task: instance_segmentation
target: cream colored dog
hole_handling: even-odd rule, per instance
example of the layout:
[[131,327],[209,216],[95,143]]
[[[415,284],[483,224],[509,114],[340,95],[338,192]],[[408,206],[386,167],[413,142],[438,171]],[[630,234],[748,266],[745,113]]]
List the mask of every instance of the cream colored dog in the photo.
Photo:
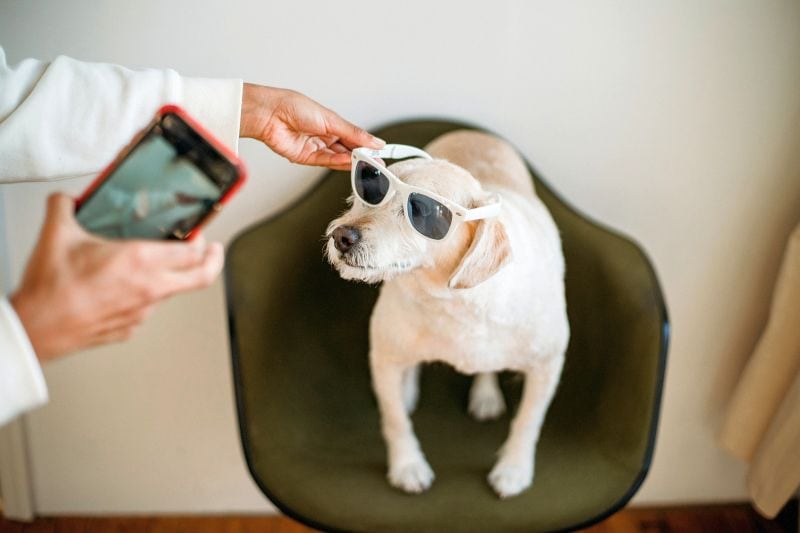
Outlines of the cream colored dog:
[[[414,494],[427,489],[435,478],[414,434],[409,415],[418,401],[418,364],[433,361],[446,362],[462,373],[475,374],[469,397],[469,412],[478,420],[492,419],[504,413],[505,404],[495,373],[504,370],[519,371],[526,377],[520,407],[488,481],[500,497],[514,496],[529,487],[533,481],[535,449],[545,415],[558,384],[569,336],[564,289],[564,263],[558,231],[547,209],[535,194],[530,174],[521,158],[509,144],[491,135],[462,129],[440,136],[425,148],[435,160],[411,159],[395,163],[389,169],[406,183],[425,188],[468,208],[484,205],[499,195],[503,202],[500,216],[463,224],[444,241],[431,241],[418,234],[405,219],[399,194],[380,207],[369,207],[351,199],[352,207],[329,225],[326,254],[343,278],[383,284],[370,321],[370,359],[373,385],[382,418],[382,430],[388,449],[388,481],[394,486]],[[356,229],[357,240],[337,248],[336,228]]]

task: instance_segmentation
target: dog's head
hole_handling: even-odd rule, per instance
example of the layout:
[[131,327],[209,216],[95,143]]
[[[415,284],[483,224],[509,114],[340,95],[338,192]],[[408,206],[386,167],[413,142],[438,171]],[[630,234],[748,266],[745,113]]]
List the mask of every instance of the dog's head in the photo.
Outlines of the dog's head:
[[[325,252],[329,261],[345,279],[376,283],[390,279],[400,274],[422,269],[429,275],[439,279],[451,288],[470,288],[489,278],[510,260],[511,253],[507,235],[501,222],[496,217],[463,223],[444,240],[434,241],[421,236],[407,221],[401,194],[394,194],[387,202],[378,207],[366,206],[352,196],[348,200],[350,208],[338,218],[332,221],[327,228]],[[406,183],[429,190],[468,208],[480,207],[494,200],[471,174],[462,168],[443,160],[411,159],[390,165],[389,170]]]

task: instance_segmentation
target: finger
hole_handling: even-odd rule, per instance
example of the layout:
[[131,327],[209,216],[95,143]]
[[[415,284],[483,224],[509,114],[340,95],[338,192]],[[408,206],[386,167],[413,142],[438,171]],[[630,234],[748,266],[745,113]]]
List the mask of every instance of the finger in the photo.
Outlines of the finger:
[[323,151],[328,149],[328,143],[320,136],[311,136],[306,139],[303,148],[303,152],[309,154],[314,154],[318,152]]
[[343,153],[351,151],[340,142],[339,138],[335,136],[329,135],[322,135],[318,138],[322,139],[325,144],[325,148],[329,149],[337,153]]
[[131,339],[136,331],[137,326],[131,326],[119,328],[113,330],[109,330],[91,337],[82,348],[90,348],[103,345],[126,341]]
[[181,270],[175,270],[164,272],[159,278],[159,285],[156,289],[156,298],[161,299],[166,298],[178,293],[204,288],[211,284],[221,271],[224,263],[224,255],[222,245],[218,243],[211,243],[206,248],[206,252],[201,263],[197,265]]
[[147,276],[155,270],[182,270],[196,267],[202,263],[207,252],[208,247],[204,238],[199,238],[189,242],[131,241],[120,243],[120,245],[128,256],[133,265]]
[[349,151],[351,151],[355,149],[363,146],[363,145],[355,143],[350,142],[344,139],[339,139],[339,143],[346,147]]
[[117,313],[99,322],[95,327],[92,334],[94,336],[101,336],[118,329],[134,327],[143,323],[152,313],[155,307],[153,304],[143,306],[139,305]]
[[351,157],[349,153],[338,153],[330,150],[320,151],[316,152],[310,155],[305,163],[309,165],[321,166],[341,170],[345,170],[351,168]]
[[58,233],[66,231],[76,231],[85,233],[78,223],[75,217],[75,202],[73,198],[61,193],[54,193],[48,196],[45,220],[42,231],[44,237],[49,237],[54,236]]
[[53,193],[48,196],[47,203],[47,210],[48,216],[72,218],[75,208],[75,201],[70,197],[62,193]]
[[207,248],[207,244],[204,233],[200,230],[196,230],[198,231],[192,233],[192,240],[187,242],[191,244],[199,247],[203,249]]
[[338,142],[335,142],[328,147],[333,151],[337,153],[344,153],[349,155],[350,154],[350,150],[345,146]]
[[331,112],[327,118],[329,132],[339,137],[342,144],[355,147],[362,146],[376,149],[381,148],[386,144],[383,140],[373,136],[361,128],[345,120],[337,114]]

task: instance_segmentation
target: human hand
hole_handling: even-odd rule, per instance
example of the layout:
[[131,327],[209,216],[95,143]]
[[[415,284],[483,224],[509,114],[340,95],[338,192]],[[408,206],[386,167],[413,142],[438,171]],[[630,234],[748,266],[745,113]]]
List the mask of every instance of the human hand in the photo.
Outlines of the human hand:
[[350,151],[357,147],[381,148],[385,142],[373,136],[311,99],[298,92],[244,83],[240,130],[240,137],[254,138],[260,140],[277,153],[293,162],[308,165],[322,166],[342,170],[350,169]]
[[208,286],[222,270],[223,252],[220,244],[203,242],[125,241],[106,240],[87,233],[74,218],[74,200],[62,194],[49,196],[46,218],[37,244],[29,260],[20,287],[9,299],[24,327],[39,359],[43,361],[84,348],[129,339],[135,329],[150,313],[157,302],[175,294]]

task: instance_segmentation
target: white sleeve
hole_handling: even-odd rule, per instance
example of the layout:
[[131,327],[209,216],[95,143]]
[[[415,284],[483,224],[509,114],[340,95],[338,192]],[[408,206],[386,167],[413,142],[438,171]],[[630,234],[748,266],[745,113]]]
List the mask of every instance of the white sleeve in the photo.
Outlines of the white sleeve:
[[25,331],[16,313],[6,298],[0,298],[0,427],[23,412],[47,403],[48,393],[41,367]]
[[81,62],[61,55],[51,63],[27,59],[12,67],[7,65],[4,50],[0,46],[0,182],[14,182],[75,177],[99,172],[134,135],[149,122],[157,109],[168,102],[180,105],[223,142],[235,150],[238,138],[243,80],[229,79],[184,78],[172,70],[147,70],[135,71],[111,64]]

